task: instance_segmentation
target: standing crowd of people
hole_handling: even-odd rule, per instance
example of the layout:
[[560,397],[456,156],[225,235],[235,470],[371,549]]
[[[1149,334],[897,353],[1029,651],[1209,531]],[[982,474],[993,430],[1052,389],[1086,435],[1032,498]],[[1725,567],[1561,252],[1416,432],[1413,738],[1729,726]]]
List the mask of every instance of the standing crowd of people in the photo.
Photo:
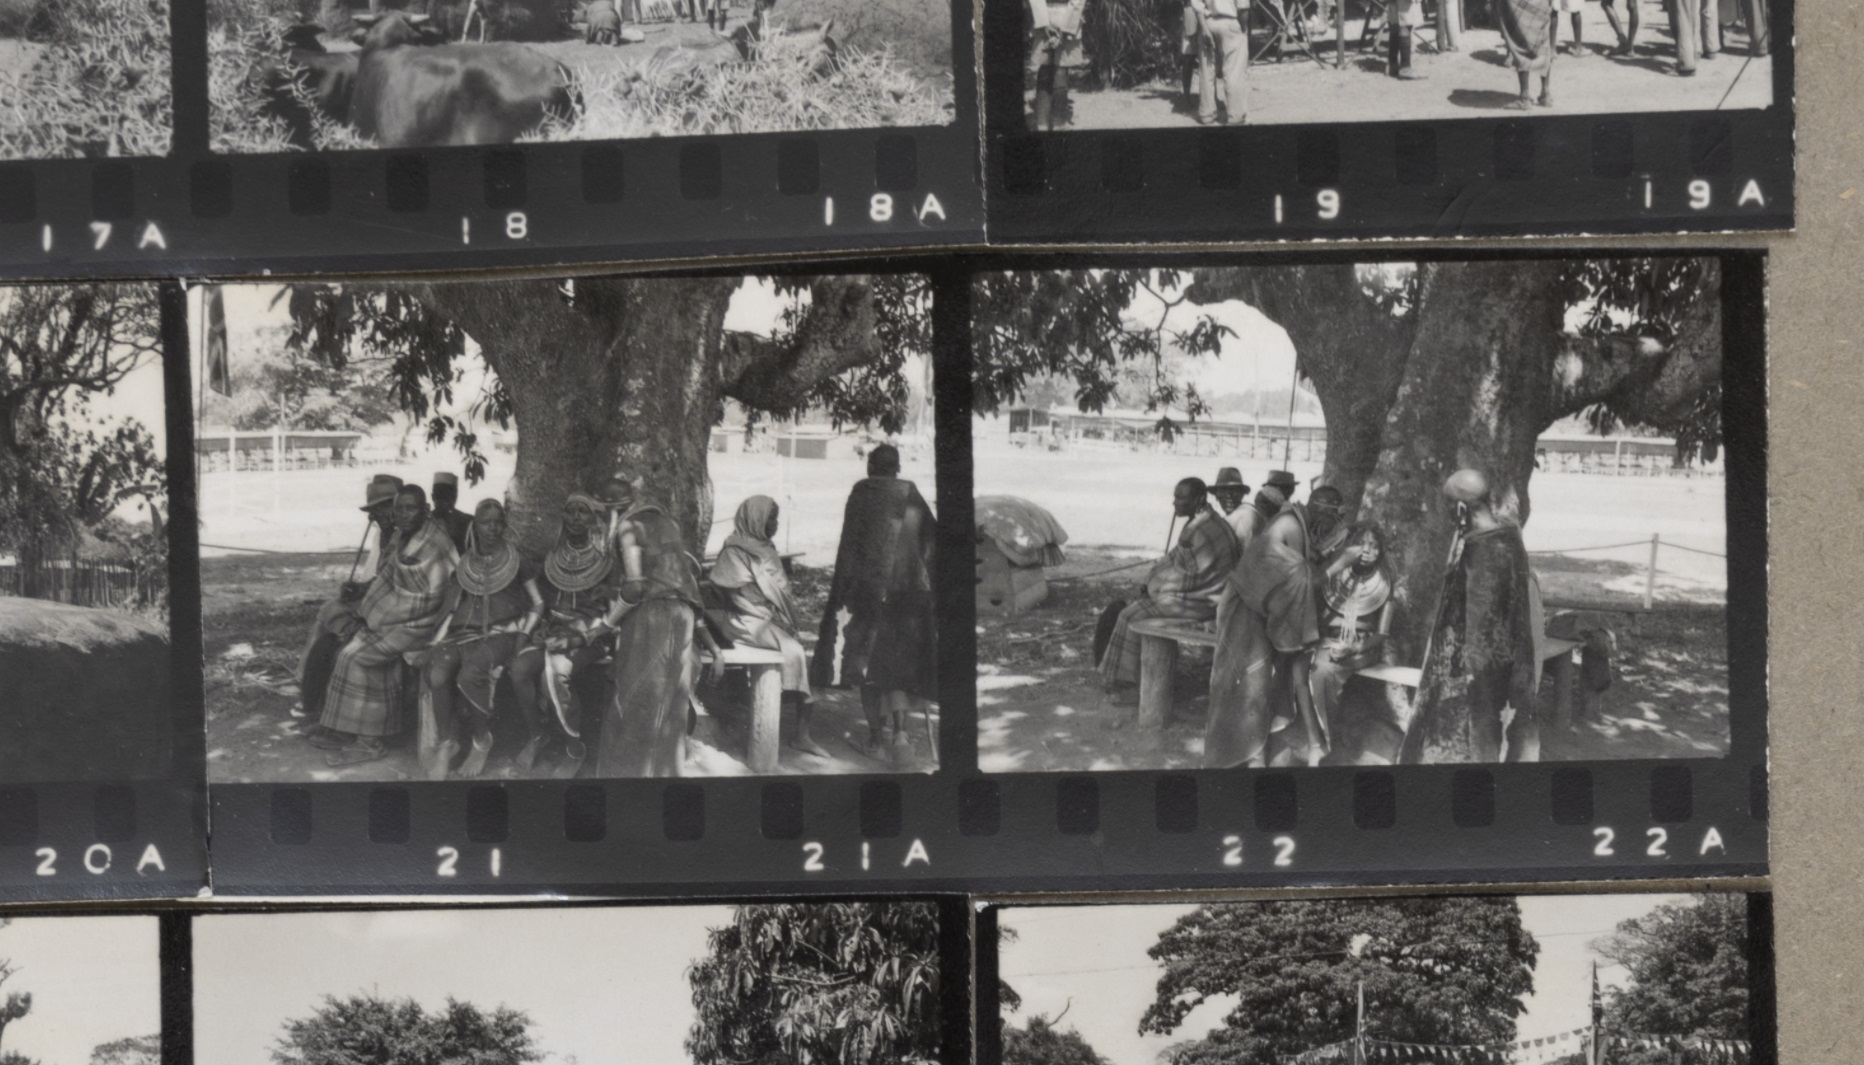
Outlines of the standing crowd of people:
[[[805,755],[828,757],[810,730],[817,688],[858,689],[868,727],[865,754],[897,764],[910,756],[909,715],[928,715],[936,694],[936,635],[932,582],[936,522],[913,482],[901,478],[897,449],[881,444],[868,455],[868,477],[854,484],[846,509],[834,575],[813,658],[801,642],[803,620],[773,538],[779,528],[779,505],[767,495],[752,495],[737,507],[731,532],[707,573],[689,550],[680,523],[625,476],[565,497],[556,542],[541,559],[528,558],[508,535],[506,508],[499,499],[483,499],[468,516],[457,509],[458,477],[436,474],[432,493],[383,473],[366,485],[368,529],[350,578],[318,612],[299,666],[308,741],[335,768],[382,760],[422,697],[429,703],[423,769],[430,778],[476,777],[485,771],[501,713],[514,714],[524,740],[513,761],[521,775],[547,760],[559,778],[677,776],[683,771],[699,664],[722,670],[728,648],[739,645],[780,652],[783,703],[797,719],[791,745]],[[495,707],[501,679],[508,678],[516,705]]]
[[[1181,94],[1200,125],[1243,125],[1248,121],[1252,0],[1184,0],[1179,39]],[[1621,22],[1615,0],[1492,0],[1492,10],[1509,67],[1517,74],[1518,97],[1508,106],[1520,110],[1554,106],[1551,84],[1554,59],[1560,52],[1560,15],[1570,18],[1572,40],[1565,53],[1576,58],[1594,54],[1584,46],[1583,15],[1587,3],[1597,2],[1618,40],[1610,56],[1635,56],[1641,24],[1638,0],[1623,0],[1626,14]],[[1026,0],[1030,41],[1025,84],[1034,92],[1030,120],[1033,130],[1054,130],[1069,125],[1069,84],[1089,62],[1082,38],[1089,0]],[[1711,59],[1727,47],[1724,30],[1738,24],[1746,30],[1748,56],[1768,56],[1770,49],[1768,0],[1662,0],[1670,23],[1676,76],[1694,77],[1702,60]],[[1427,25],[1426,0],[1383,0],[1384,73],[1399,80],[1420,80],[1414,60],[1416,34]],[[1321,0],[1311,13],[1297,0],[1266,0],[1273,13],[1262,25],[1290,23],[1307,32],[1344,32],[1344,0]],[[1463,0],[1430,0],[1435,12],[1435,50],[1444,54],[1460,51]]]
[[1535,757],[1535,708],[1543,627],[1538,592],[1518,526],[1496,514],[1485,475],[1460,469],[1443,484],[1442,494],[1455,526],[1455,544],[1436,609],[1414,698],[1398,707],[1388,697],[1360,700],[1372,712],[1354,726],[1351,744],[1341,742],[1341,710],[1350,677],[1388,660],[1395,585],[1384,533],[1376,524],[1348,524],[1343,494],[1331,485],[1316,486],[1302,502],[1292,473],[1275,470],[1253,497],[1236,468],[1224,468],[1213,483],[1186,477],[1173,488],[1174,515],[1185,522],[1170,550],[1149,569],[1138,598],[1110,603],[1096,631],[1094,657],[1107,699],[1115,708],[1136,704],[1143,637],[1132,628],[1137,621],[1168,619],[1216,631],[1203,762],[1209,768],[1442,761],[1494,761]]

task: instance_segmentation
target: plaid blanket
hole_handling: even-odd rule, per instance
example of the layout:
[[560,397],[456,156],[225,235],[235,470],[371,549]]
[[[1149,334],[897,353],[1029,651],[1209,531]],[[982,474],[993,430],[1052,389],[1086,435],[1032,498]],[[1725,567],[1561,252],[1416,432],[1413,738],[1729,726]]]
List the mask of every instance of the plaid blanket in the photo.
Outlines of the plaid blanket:
[[450,609],[457,552],[446,529],[432,519],[405,540],[398,534],[390,540],[383,564],[358,609],[366,625],[337,653],[319,724],[331,730],[371,737],[393,735],[402,729],[399,700],[402,653],[427,646]]

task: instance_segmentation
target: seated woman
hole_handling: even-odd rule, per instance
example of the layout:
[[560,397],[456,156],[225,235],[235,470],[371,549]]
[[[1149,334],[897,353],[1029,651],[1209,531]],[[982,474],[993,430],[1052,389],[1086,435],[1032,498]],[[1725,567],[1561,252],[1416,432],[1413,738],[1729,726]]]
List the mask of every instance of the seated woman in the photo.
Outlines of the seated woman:
[[[460,777],[475,778],[482,772],[493,745],[493,693],[499,678],[543,615],[543,600],[537,585],[535,569],[521,558],[515,546],[507,539],[505,509],[499,501],[488,499],[477,506],[454,577],[458,587],[458,602],[445,621],[427,659],[425,679],[431,698],[439,742],[428,770],[431,779],[445,779],[454,756],[461,750],[458,735],[462,717],[471,730],[471,747],[459,769]],[[467,713],[458,715],[456,696],[464,696]],[[535,722],[525,713],[526,729],[535,729]]]
[[1320,628],[1322,640],[1314,650],[1308,680],[1314,718],[1295,731],[1291,717],[1279,716],[1272,726],[1280,743],[1272,741],[1271,749],[1279,748],[1275,764],[1316,766],[1335,749],[1340,730],[1340,708],[1345,685],[1354,672],[1380,662],[1390,618],[1392,583],[1381,534],[1377,527],[1369,524],[1353,530],[1328,566]]
[[827,752],[811,738],[812,695],[808,679],[808,655],[797,635],[797,612],[779,554],[771,539],[778,529],[778,505],[770,497],[759,495],[745,499],[736,512],[733,532],[725,541],[708,579],[729,598],[728,631],[733,640],[749,646],[782,652],[783,701],[796,707],[797,728],[793,746],[806,753],[828,758]]

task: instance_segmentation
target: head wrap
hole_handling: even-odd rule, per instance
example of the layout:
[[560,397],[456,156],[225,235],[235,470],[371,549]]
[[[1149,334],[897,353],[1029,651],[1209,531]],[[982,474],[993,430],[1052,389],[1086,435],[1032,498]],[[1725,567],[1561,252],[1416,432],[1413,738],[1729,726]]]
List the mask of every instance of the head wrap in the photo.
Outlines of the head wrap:
[[770,516],[777,511],[777,503],[769,496],[757,495],[745,499],[737,509],[734,520],[734,532],[727,537],[709,575],[713,584],[719,588],[732,589],[754,584],[770,604],[776,620],[787,628],[795,630],[797,613],[782,566],[781,556],[767,534]]

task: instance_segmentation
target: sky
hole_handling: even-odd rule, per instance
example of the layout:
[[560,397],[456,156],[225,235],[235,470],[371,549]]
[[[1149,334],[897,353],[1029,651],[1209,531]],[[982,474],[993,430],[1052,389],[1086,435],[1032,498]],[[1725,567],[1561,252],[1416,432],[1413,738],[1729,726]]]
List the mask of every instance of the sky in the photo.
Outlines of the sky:
[[31,1013],[5,1027],[4,1048],[47,1065],[88,1065],[94,1047],[123,1038],[156,1034],[161,1030],[158,920],[152,916],[18,917],[0,931],[0,959],[9,960],[18,971],[0,987],[0,992],[31,992]]
[[[1139,1020],[1154,998],[1161,967],[1145,954],[1161,933],[1195,905],[1123,905],[1007,908],[1000,912],[1000,924],[1018,930],[1018,940],[1002,945],[998,974],[1022,996],[1021,1010],[1005,1015],[1019,1026],[1033,1013],[1053,1018],[1066,1007],[1062,1028],[1073,1027],[1115,1065],[1151,1065],[1159,1051],[1172,1044],[1200,1037],[1220,1026],[1236,999],[1210,1000],[1192,1012],[1178,1030],[1167,1036],[1137,1033]],[[1532,1039],[1572,1030],[1588,1023],[1592,942],[1613,931],[1619,921],[1643,915],[1660,905],[1687,900],[1685,895],[1520,896],[1523,924],[1541,944],[1532,993],[1523,1000],[1528,1011],[1517,1021],[1517,1038]],[[1617,987],[1625,972],[1599,959],[1601,984]]]
[[694,1016],[685,970],[705,952],[706,930],[729,922],[733,908],[718,906],[492,909],[197,916],[193,923],[196,1060],[224,1065],[266,1065],[283,1020],[308,1016],[324,997],[372,991],[386,997],[412,996],[429,1010],[442,1007],[448,994],[489,1009],[502,1004],[529,1013],[548,1065],[622,1065],[690,1065],[682,1044]]

